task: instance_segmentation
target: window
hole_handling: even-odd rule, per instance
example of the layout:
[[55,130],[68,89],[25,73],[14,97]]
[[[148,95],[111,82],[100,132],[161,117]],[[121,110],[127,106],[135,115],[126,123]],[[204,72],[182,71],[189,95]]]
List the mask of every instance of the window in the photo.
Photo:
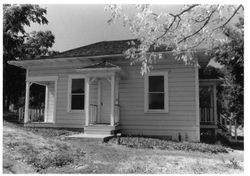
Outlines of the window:
[[70,109],[68,110],[84,110],[85,90],[85,80],[82,78],[73,78],[71,79],[70,90],[70,103],[69,105]]
[[166,72],[162,72],[164,73],[151,73],[146,75],[145,80],[145,112],[168,112],[168,87],[168,73]]

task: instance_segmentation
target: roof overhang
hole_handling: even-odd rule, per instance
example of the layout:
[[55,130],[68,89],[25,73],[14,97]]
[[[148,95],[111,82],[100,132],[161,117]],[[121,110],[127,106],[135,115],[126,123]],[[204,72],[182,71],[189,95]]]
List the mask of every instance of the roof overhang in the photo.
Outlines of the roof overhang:
[[[30,67],[35,67],[39,66],[48,65],[52,66],[53,65],[58,66],[58,64],[63,65],[71,64],[72,65],[79,66],[79,64],[82,64],[87,62],[85,61],[89,61],[93,63],[94,60],[106,59],[106,58],[110,59],[119,57],[121,58],[125,56],[124,54],[113,54],[111,55],[91,56],[76,57],[56,58],[35,59],[31,60],[16,60],[8,61],[8,64],[12,65],[26,69]],[[203,50],[196,50],[194,55],[196,59],[197,57],[198,59],[199,65],[202,67],[207,66],[211,58],[212,57],[208,54],[204,54],[205,51]],[[154,52],[157,53],[172,53],[172,51],[164,51],[162,52]],[[149,51],[148,54],[150,53]]]
[[45,65],[49,65],[54,64],[56,65],[61,64],[72,64],[78,66],[80,66],[78,65],[84,63],[87,61],[93,62],[93,60],[98,60],[108,58],[115,58],[125,56],[122,54],[116,54],[114,55],[109,55],[95,56],[77,57],[56,58],[54,58],[39,59],[27,60],[16,60],[8,61],[8,64],[12,65],[26,69],[30,67]]

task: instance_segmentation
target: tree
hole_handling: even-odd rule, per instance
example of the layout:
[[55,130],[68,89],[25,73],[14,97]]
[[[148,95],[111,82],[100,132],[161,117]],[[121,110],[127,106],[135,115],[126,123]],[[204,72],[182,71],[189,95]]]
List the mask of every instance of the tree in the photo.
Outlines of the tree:
[[131,48],[126,51],[127,58],[131,59],[132,63],[138,62],[142,63],[141,70],[142,74],[149,71],[153,62],[162,57],[162,55],[155,52],[147,53],[151,49],[156,49],[163,46],[165,50],[170,50],[175,54],[177,59],[181,59],[188,64],[194,64],[195,62],[193,58],[194,49],[201,47],[211,49],[227,39],[223,35],[223,31],[226,26],[230,24],[234,17],[238,15],[244,10],[242,5],[237,6],[205,5],[194,4],[192,5],[185,5],[175,12],[170,12],[166,11],[159,13],[153,12],[150,7],[150,5],[137,5],[135,9],[131,10],[125,9],[131,7],[129,6],[124,7],[121,5],[110,5],[105,8],[111,12],[111,17],[108,23],[112,23],[121,20],[126,28],[127,26],[130,31],[139,41],[139,45],[134,42],[130,42]]
[[235,27],[226,28],[223,33],[229,38],[228,42],[220,45],[214,48],[215,57],[220,64],[224,65],[225,72],[224,83],[224,95],[228,95],[229,105],[228,113],[232,114],[233,118],[236,118],[241,125],[244,121],[244,64],[244,19],[239,17],[239,23],[236,24]]
[[31,22],[35,23],[44,24],[49,23],[45,16],[47,10],[36,5],[25,4],[21,5],[11,5],[7,4],[3,6],[3,50],[4,48],[3,57],[3,92],[4,108],[8,109],[10,103],[16,104],[20,96],[24,93],[25,73],[23,69],[12,66],[7,64],[7,61],[11,60],[20,59],[34,58],[37,56],[47,55],[54,52],[49,51],[49,48],[54,44],[54,38],[53,34],[49,31],[42,32],[42,31],[37,32],[27,33],[24,28],[26,26],[30,26]]
[[[243,15],[244,7],[241,5],[207,5],[194,4],[190,5],[185,5],[173,12],[166,11],[160,12],[154,12],[149,5],[135,5],[136,9],[131,10],[131,6],[114,5],[110,5],[105,8],[111,12],[111,19],[107,22],[111,24],[119,20],[122,21],[124,26],[129,28],[130,31],[139,42],[130,42],[131,47],[125,53],[132,63],[138,62],[142,63],[141,72],[143,74],[149,71],[152,67],[152,63],[162,58],[162,54],[155,52],[159,48],[167,50],[171,50],[178,60],[182,60],[187,64],[196,64],[193,55],[196,49],[201,48],[205,48],[216,53],[216,57],[218,62],[225,66],[224,71],[224,88],[221,93],[229,96],[229,112],[240,121],[243,121],[243,86],[244,79],[243,75],[244,33],[244,19]],[[236,28],[231,28],[235,22],[236,17],[240,17],[240,22],[236,24]]]

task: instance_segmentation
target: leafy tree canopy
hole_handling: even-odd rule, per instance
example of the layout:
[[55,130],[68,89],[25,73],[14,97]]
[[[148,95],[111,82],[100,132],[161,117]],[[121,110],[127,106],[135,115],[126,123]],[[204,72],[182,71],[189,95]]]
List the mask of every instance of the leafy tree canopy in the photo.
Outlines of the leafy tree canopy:
[[157,59],[161,58],[161,54],[157,54],[153,52],[147,53],[151,47],[156,48],[164,46],[166,50],[172,50],[177,57],[175,57],[181,59],[186,63],[194,63],[193,54],[194,49],[200,47],[204,47],[207,49],[211,49],[224,41],[228,38],[222,37],[223,31],[233,18],[243,12],[243,5],[236,6],[208,5],[193,4],[191,5],[185,5],[175,12],[163,11],[159,13],[153,11],[150,7],[150,5],[136,5],[133,11],[126,9],[129,6],[115,5],[110,5],[105,8],[110,11],[111,17],[108,23],[113,23],[120,20],[140,42],[139,46],[132,42],[130,43],[131,47],[126,53],[128,57],[132,60],[132,63],[137,62],[142,63],[142,74],[146,72],[151,68],[151,64]]
[[225,35],[229,38],[228,42],[227,42],[216,47],[214,49],[215,56],[218,62],[224,65],[225,72],[224,83],[224,95],[228,96],[229,105],[228,113],[233,116],[232,117],[237,119],[239,123],[244,123],[244,66],[244,22],[243,18],[240,18],[238,23],[234,27],[226,28],[224,31]]
[[11,60],[19,58],[32,57],[41,55],[45,55],[49,53],[48,48],[52,47],[55,38],[51,31],[48,31],[42,32],[43,31],[27,33],[24,29],[25,26],[30,26],[31,22],[41,24],[47,24],[48,22],[45,16],[47,12],[46,9],[42,8],[37,5],[24,4],[20,5],[10,5],[8,4],[3,6],[3,24],[4,56],[4,60]]
[[38,5],[23,4],[19,5],[15,4],[14,5],[4,4],[3,7],[3,50],[4,48],[3,57],[3,82],[4,108],[8,109],[9,104],[12,103],[16,104],[19,98],[24,92],[25,74],[24,70],[11,65],[8,65],[7,62],[9,60],[21,59],[34,58],[37,56],[41,56],[53,54],[55,52],[48,49],[52,47],[55,38],[51,31],[42,31],[27,33],[25,30],[25,26],[30,26],[31,23],[45,24],[49,23],[45,16],[47,11],[43,8]]

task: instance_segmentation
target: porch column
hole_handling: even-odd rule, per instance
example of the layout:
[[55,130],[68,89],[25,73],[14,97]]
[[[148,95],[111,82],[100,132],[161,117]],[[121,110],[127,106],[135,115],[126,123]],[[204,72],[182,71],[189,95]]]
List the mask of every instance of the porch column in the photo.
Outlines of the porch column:
[[44,117],[44,121],[47,122],[48,122],[48,85],[46,85],[45,88],[46,88],[45,93],[45,104]]
[[29,120],[29,96],[30,92],[29,94],[30,90],[30,82],[28,81],[26,81],[26,87],[25,102],[25,112],[24,119],[24,123],[27,123]]
[[115,80],[115,104],[119,104],[119,77],[117,76]]
[[216,84],[213,85],[213,89],[214,103],[213,101],[214,105],[214,124],[217,125],[217,119],[218,121],[217,116],[217,98],[216,93],[217,95],[216,90]]
[[89,78],[88,76],[85,80],[85,108],[84,106],[85,112],[85,125],[88,126],[89,126],[89,102],[90,104],[89,98],[90,94],[89,93],[90,84],[89,86]]
[[110,125],[113,126],[114,126],[115,122],[115,113],[114,109],[115,110],[114,106],[115,100],[115,75],[112,75],[111,78],[111,111],[110,115],[111,113],[110,120]]
[[99,79],[97,84],[98,88],[98,104],[97,102],[98,106],[98,111],[97,109],[98,113],[97,111],[98,115],[97,122],[100,122],[101,118],[101,82]]

